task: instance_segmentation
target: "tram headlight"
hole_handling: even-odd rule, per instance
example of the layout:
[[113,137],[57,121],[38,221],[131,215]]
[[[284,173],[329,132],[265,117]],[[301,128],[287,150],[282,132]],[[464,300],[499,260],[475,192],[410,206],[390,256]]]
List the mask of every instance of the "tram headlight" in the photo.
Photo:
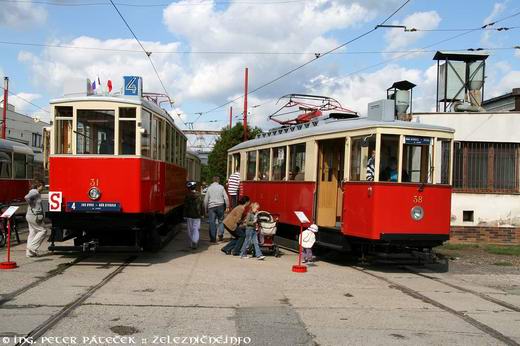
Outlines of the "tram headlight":
[[413,220],[418,221],[422,220],[424,216],[424,211],[422,207],[420,206],[414,206],[411,210],[411,216]]
[[96,187],[92,187],[88,192],[88,195],[91,200],[97,200],[99,199],[101,195],[101,191]]

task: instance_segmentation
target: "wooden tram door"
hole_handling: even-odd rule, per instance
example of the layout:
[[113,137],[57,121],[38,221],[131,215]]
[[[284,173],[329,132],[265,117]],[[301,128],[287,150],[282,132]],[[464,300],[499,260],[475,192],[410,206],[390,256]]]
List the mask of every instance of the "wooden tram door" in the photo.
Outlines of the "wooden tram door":
[[318,186],[317,207],[316,205],[317,215],[317,222],[319,226],[336,227],[340,221],[341,223],[342,197],[341,182],[343,178],[344,157],[345,149],[345,139],[334,139],[319,142],[318,169],[317,180]]

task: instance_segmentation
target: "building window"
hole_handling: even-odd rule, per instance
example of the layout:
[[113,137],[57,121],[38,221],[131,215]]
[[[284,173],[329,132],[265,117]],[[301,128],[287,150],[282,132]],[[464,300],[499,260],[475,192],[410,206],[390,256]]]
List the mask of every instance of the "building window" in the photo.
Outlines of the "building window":
[[42,135],[37,133],[32,133],[32,147],[38,148],[42,148]]
[[456,190],[472,192],[519,192],[519,174],[518,170],[519,162],[519,151],[520,145],[517,143],[496,143],[474,142],[455,142],[454,159],[453,186]]

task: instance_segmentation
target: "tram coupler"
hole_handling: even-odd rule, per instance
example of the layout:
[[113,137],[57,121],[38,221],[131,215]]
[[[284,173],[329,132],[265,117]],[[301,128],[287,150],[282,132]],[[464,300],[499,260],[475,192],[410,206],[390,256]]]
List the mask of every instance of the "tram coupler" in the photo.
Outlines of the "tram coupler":
[[86,242],[82,244],[82,251],[85,252],[96,252],[96,251],[99,246],[99,241],[95,239],[89,242]]

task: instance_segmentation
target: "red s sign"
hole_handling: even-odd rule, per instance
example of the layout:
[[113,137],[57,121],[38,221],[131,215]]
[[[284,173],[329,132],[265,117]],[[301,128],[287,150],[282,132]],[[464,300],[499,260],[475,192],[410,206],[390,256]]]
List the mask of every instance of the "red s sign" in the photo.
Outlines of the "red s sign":
[[62,207],[62,192],[49,192],[49,210],[50,212],[61,211]]

